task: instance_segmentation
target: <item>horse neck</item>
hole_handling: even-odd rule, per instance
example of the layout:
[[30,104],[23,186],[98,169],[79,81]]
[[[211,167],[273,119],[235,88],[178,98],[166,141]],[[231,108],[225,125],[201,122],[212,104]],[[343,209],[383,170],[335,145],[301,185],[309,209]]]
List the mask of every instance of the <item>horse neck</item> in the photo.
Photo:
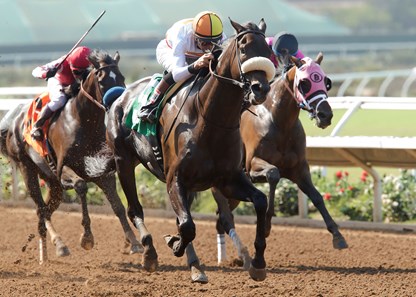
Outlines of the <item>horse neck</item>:
[[293,96],[293,85],[294,81],[281,77],[273,83],[266,104],[268,105],[268,109],[271,111],[272,117],[274,122],[281,127],[293,127],[297,122],[299,117],[300,109],[297,104]]
[[[102,98],[102,95],[98,85],[95,80],[94,74],[90,74],[86,80],[82,82],[81,89],[75,98],[73,108],[73,112],[78,114],[81,122],[89,125],[96,124],[100,125],[104,123],[104,119],[105,113],[97,104],[92,101],[97,101],[97,98]],[[92,98],[87,98],[90,96]]]
[[214,126],[226,128],[238,128],[240,123],[241,115],[241,110],[243,98],[243,90],[237,86],[227,83],[221,82],[215,77],[211,76],[207,82],[197,95],[200,106],[200,114],[205,122],[214,124]]

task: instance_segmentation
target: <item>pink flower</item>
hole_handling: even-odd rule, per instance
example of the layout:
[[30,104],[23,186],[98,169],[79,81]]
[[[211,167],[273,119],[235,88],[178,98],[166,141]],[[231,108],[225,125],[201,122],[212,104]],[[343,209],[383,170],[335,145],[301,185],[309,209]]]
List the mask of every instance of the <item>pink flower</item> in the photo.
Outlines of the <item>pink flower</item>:
[[339,192],[340,191],[342,193],[344,193],[345,189],[344,188],[340,188]]
[[323,200],[330,200],[331,198],[331,194],[329,193],[325,193],[323,198],[325,199]]

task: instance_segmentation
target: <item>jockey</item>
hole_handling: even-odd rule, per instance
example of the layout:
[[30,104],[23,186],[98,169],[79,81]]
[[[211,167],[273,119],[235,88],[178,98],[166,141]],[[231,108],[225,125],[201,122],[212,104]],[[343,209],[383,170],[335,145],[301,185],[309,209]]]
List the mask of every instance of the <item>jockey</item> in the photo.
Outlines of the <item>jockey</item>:
[[42,127],[46,121],[52,116],[52,114],[65,105],[67,98],[63,90],[63,88],[73,83],[77,80],[79,80],[90,65],[88,58],[91,51],[88,47],[80,46],[75,49],[63,62],[64,56],[60,57],[60,58],[41,66],[36,67],[32,72],[32,75],[37,78],[47,80],[47,85],[50,101],[43,109],[38,119],[35,123],[31,132],[31,136],[36,140],[40,140],[43,139]]
[[148,105],[142,107],[139,113],[138,117],[152,123],[155,119],[155,112],[167,89],[176,82],[185,80],[198,73],[200,69],[208,67],[210,62],[214,57],[211,51],[216,44],[220,44],[227,38],[223,32],[223,25],[219,16],[213,12],[207,11],[202,11],[193,18],[185,19],[179,21],[173,24],[167,31],[165,39],[161,40],[158,45],[156,51],[157,62],[162,65],[166,71],[161,81],[155,88],[153,96]]
[[274,64],[277,69],[279,67],[279,63],[284,64],[281,60],[281,55],[282,57],[283,50],[287,50],[289,54],[295,57],[300,59],[305,58],[303,54],[298,48],[298,42],[295,36],[292,34],[284,32],[280,32],[273,37],[266,37],[266,41],[269,45],[273,52],[272,56],[270,58]]

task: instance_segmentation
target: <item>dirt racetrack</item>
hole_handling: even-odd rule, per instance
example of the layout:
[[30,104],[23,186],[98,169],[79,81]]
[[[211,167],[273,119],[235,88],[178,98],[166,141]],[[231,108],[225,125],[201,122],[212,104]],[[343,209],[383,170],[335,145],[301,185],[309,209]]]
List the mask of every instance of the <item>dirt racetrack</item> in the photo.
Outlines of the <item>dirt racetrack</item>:
[[[189,270],[185,266],[185,258],[175,258],[162,239],[163,234],[173,234],[176,230],[173,218],[147,218],[146,223],[153,237],[159,256],[159,270],[154,273],[145,272],[140,265],[141,256],[124,253],[122,229],[117,219],[112,214],[91,214],[92,226],[95,237],[95,247],[90,251],[83,250],[78,242],[81,231],[81,221],[79,212],[56,212],[53,217],[56,228],[71,251],[71,256],[57,259],[52,245],[48,239],[49,263],[39,266],[37,239],[27,242],[31,234],[37,235],[37,218],[33,208],[6,207],[0,203],[0,296],[209,296],[412,296],[416,296],[416,234],[406,234],[349,230],[341,230],[350,246],[347,250],[340,251],[332,249],[331,235],[324,229],[280,226],[273,226],[266,251],[267,277],[262,283],[250,280],[249,273],[236,266],[217,267],[216,235],[214,222],[196,220],[197,236],[194,244],[210,282],[204,285],[191,283]],[[253,255],[254,226],[239,224],[236,228]],[[236,255],[231,246],[231,241],[227,238],[229,259]]]

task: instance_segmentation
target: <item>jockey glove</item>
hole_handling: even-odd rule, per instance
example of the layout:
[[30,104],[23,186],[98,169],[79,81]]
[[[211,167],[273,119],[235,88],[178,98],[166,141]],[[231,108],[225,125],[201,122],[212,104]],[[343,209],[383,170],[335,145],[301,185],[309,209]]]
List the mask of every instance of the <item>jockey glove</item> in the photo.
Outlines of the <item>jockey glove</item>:
[[48,70],[46,74],[46,79],[53,77],[54,77],[58,70],[59,69],[55,67],[53,68]]

